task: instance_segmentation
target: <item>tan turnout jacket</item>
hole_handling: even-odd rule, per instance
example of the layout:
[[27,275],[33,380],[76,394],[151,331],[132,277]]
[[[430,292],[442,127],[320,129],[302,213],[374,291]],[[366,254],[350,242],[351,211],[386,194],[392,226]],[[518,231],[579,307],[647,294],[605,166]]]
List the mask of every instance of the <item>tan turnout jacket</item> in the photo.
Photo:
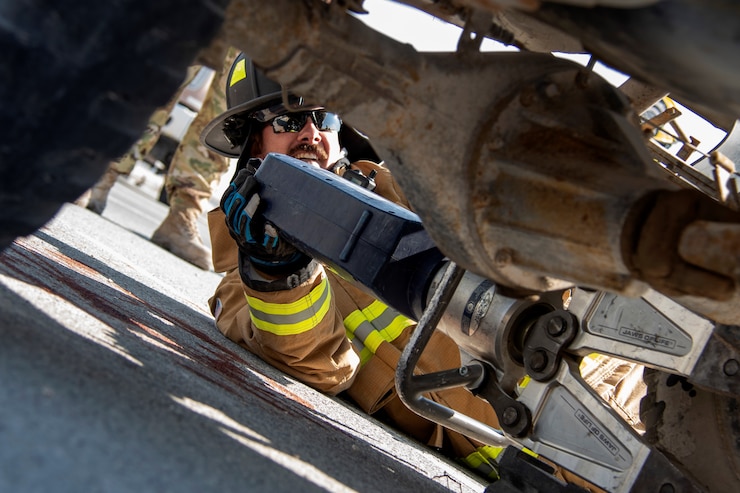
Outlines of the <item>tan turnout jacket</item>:
[[[376,416],[421,441],[462,458],[477,454],[479,444],[417,416],[403,405],[395,392],[394,379],[396,364],[416,324],[321,266],[310,280],[291,290],[272,292],[261,292],[250,289],[241,282],[237,266],[237,246],[229,234],[222,210],[216,209],[208,213],[215,271],[227,273],[209,303],[218,328],[222,333],[280,370],[319,390],[332,395],[344,392],[364,411]],[[499,423],[490,405],[461,388],[430,395],[432,399],[497,428]],[[417,371],[429,372],[460,367],[459,349],[450,338],[440,333],[436,333],[423,354]],[[373,169],[377,171],[375,191],[383,197],[409,208],[408,203],[385,167],[365,160],[352,164],[366,175]]]

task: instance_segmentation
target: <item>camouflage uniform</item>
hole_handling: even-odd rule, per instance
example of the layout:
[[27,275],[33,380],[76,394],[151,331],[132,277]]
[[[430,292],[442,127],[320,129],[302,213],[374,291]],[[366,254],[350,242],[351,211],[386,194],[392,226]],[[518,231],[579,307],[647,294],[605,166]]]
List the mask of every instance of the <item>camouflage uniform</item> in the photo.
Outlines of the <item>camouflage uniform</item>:
[[222,69],[213,80],[200,111],[189,127],[184,137],[176,150],[165,180],[165,186],[170,206],[168,215],[152,236],[151,241],[205,270],[211,270],[211,253],[201,240],[197,226],[197,220],[203,211],[203,202],[210,198],[213,186],[229,168],[229,161],[226,157],[213,153],[200,143],[200,135],[207,124],[217,116],[226,111],[225,82],[228,73],[238,53],[237,49],[231,48],[228,52]]
[[[114,170],[120,174],[126,176],[130,174],[134,167],[137,161],[143,159],[152,149],[156,143],[161,133],[162,127],[166,124],[168,117],[172,110],[177,99],[175,96],[167,105],[156,110],[150,119],[146,129],[141,137],[130,149],[127,153],[118,160],[110,163],[109,168]],[[181,88],[185,87],[193,77],[189,77]],[[179,96],[179,90],[176,96]],[[198,67],[190,67],[193,69]]]
[[225,157],[212,152],[200,143],[200,135],[207,124],[217,116],[226,111],[225,88],[225,78],[238,52],[232,48],[227,55],[222,73],[217,74],[204,100],[202,108],[191,124],[176,151],[166,177],[165,186],[170,204],[178,198],[173,192],[182,188],[190,189],[203,200],[208,200],[211,195],[212,185],[220,180],[222,174],[229,169],[229,160]]

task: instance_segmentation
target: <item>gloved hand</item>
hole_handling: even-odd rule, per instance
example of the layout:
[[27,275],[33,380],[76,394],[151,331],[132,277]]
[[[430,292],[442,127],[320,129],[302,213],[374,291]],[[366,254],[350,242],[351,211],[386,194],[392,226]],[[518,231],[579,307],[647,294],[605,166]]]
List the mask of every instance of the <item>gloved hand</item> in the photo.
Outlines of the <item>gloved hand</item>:
[[258,271],[273,277],[287,277],[306,267],[312,259],[299,251],[282,236],[277,229],[262,217],[260,199],[258,193],[260,185],[248,169],[242,169],[236,175],[222,197],[220,205],[226,216],[226,223],[230,233],[237,243],[240,251]]

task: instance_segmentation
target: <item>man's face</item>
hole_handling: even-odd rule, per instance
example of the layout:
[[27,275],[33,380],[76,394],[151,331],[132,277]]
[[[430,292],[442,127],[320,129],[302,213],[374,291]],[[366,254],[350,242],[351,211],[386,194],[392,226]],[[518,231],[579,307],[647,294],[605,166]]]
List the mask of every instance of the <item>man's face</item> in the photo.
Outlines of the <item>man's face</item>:
[[308,117],[298,131],[276,133],[274,127],[281,128],[278,122],[268,122],[262,130],[262,153],[256,157],[263,158],[270,152],[285,154],[326,170],[342,157],[337,131],[332,130],[320,131],[312,118]]

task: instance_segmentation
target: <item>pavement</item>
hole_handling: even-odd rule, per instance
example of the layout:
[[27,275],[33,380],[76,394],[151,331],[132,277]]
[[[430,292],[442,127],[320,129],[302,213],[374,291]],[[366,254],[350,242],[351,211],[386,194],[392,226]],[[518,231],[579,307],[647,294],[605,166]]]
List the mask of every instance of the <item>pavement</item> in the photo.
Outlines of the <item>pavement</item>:
[[237,491],[482,492],[486,486],[452,462],[361,413],[345,401],[323,395],[282,374],[222,336],[215,327],[206,302],[221,277],[216,273],[201,271],[146,240],[167,212],[166,206],[156,201],[156,175],[143,169],[144,181],[138,184],[137,174],[115,186],[106,212],[101,216],[74,205],[65,205],[51,222],[31,236],[17,239],[0,257],[0,492],[20,493],[43,492],[233,492]]

